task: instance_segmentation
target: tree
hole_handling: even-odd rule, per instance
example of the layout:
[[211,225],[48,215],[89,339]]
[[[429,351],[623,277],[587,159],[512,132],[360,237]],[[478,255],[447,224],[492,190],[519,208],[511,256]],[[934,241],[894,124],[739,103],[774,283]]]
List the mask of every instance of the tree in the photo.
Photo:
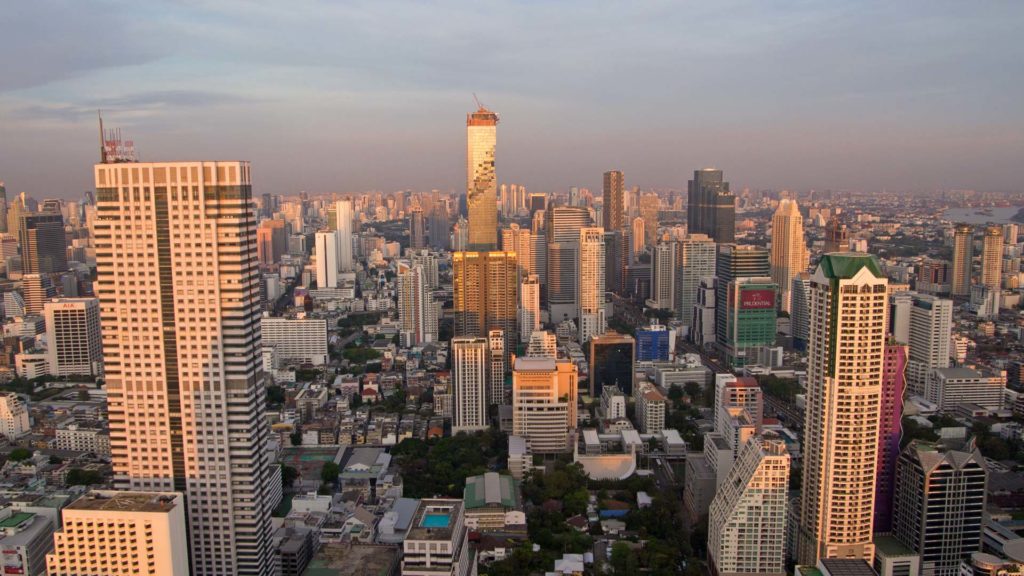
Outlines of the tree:
[[90,393],[86,390],[83,389],[78,391],[78,400],[81,401],[89,401],[91,398]]
[[620,541],[613,544],[611,554],[610,562],[616,576],[623,575],[632,575],[638,573],[639,562],[635,551],[626,542]]
[[301,430],[297,428],[290,434],[290,439],[292,446],[300,446],[302,443],[302,434]]
[[292,488],[295,482],[300,475],[299,471],[291,466],[284,465],[281,467],[282,479],[282,483],[285,488]]
[[340,468],[338,464],[332,461],[324,462],[321,472],[321,478],[324,483],[336,484],[340,473]]
[[33,451],[29,449],[21,447],[17,447],[9,453],[8,458],[12,461],[19,462],[27,460],[32,457]]
[[690,381],[685,384],[685,390],[686,394],[690,397],[693,403],[699,403],[703,395],[703,387],[699,383]]
[[95,470],[84,470],[75,468],[68,470],[65,479],[65,484],[69,486],[81,485],[88,486],[101,483],[104,480],[102,474]]
[[282,405],[285,401],[285,393],[283,387],[276,385],[267,386],[266,393],[267,391],[267,402],[271,405]]

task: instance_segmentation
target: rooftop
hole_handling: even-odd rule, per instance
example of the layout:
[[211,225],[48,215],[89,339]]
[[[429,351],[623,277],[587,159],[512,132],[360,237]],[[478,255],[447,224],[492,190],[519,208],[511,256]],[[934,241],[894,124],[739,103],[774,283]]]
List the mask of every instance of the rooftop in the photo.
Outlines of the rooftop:
[[174,508],[176,499],[180,498],[179,494],[171,493],[145,492],[103,492],[95,491],[87,494],[66,507],[69,510],[96,510],[130,512],[168,512]]
[[824,255],[820,261],[819,266],[826,277],[836,279],[851,279],[865,266],[877,279],[886,277],[876,256],[863,253],[850,252],[848,253],[831,253]]
[[489,472],[482,475],[467,478],[464,493],[464,505],[467,510],[493,505],[498,505],[508,508],[518,509],[520,505],[518,484],[514,478],[494,472]]
[[877,576],[877,574],[868,563],[860,559],[836,559],[821,559],[820,563],[830,576]]

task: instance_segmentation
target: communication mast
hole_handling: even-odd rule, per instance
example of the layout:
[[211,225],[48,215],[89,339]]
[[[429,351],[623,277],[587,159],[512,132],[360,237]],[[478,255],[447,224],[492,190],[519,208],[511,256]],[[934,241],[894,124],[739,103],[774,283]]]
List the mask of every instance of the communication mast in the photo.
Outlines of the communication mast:
[[138,158],[135,151],[133,140],[124,140],[120,129],[104,129],[104,126],[101,111],[98,110],[99,127],[101,150],[101,163],[127,163],[138,162]]

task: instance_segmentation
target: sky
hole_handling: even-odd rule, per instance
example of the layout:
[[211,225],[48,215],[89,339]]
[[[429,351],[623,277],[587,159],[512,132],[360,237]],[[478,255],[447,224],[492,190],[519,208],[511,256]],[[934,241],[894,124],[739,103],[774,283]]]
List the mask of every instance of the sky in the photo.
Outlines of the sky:
[[92,186],[92,164],[98,159],[97,109],[103,108],[106,126],[125,130],[143,161],[241,159],[253,162],[254,192],[278,194],[442,189],[465,191],[465,114],[475,109],[474,95],[499,114],[497,164],[498,182],[522,184],[532,191],[559,191],[575,185],[599,190],[604,170],[622,169],[628,186],[683,189],[694,168],[721,167],[734,189],[943,190],[1024,191],[1024,2],[913,0],[894,2],[803,1],[607,2],[596,0],[451,1],[101,0],[7,0],[0,11],[0,175],[10,194],[25,191],[36,197],[76,197]]

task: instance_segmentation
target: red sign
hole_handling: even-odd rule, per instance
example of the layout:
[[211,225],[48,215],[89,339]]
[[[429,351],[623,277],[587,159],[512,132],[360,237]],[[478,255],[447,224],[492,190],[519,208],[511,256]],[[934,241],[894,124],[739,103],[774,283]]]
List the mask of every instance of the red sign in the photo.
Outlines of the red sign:
[[740,305],[741,309],[767,309],[775,307],[776,299],[775,291],[770,289],[756,289],[752,290],[741,290]]

